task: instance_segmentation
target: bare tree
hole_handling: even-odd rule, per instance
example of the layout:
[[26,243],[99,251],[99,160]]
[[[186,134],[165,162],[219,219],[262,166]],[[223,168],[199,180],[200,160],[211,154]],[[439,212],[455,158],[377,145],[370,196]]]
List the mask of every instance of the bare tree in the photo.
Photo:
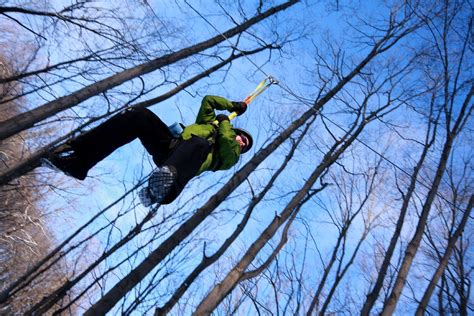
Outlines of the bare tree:
[[[433,276],[430,281],[428,286],[418,306],[417,311],[417,315],[423,315],[427,308],[430,299],[435,289],[436,285],[440,279],[445,270],[451,255],[459,238],[462,234],[472,210],[474,201],[474,197],[471,196],[467,207],[462,217],[460,222],[453,233],[448,239],[448,243],[444,252],[439,261],[439,264]],[[467,311],[460,312],[467,315]],[[467,307],[467,304],[462,304]]]
[[266,18],[295,4],[298,0],[292,0],[268,10],[229,30],[200,43],[163,56],[123,71],[111,76],[98,81],[91,85],[83,88],[69,95],[61,97],[3,122],[0,126],[0,137],[2,140],[33,126],[35,124],[57,113],[80,103],[81,102],[121,84],[129,80],[156,70],[196,54],[216,45],[225,40],[243,32],[250,27]]
[[[209,294],[203,300],[197,308],[195,314],[199,315],[210,313],[235,286],[241,281],[258,275],[272,261],[286,241],[286,233],[291,223],[294,219],[303,205],[315,194],[327,185],[323,183],[321,189],[312,189],[318,179],[322,181],[324,175],[328,170],[349,147],[362,132],[366,125],[378,117],[382,117],[396,108],[400,105],[389,96],[385,103],[380,104],[378,108],[371,108],[369,114],[367,109],[369,101],[374,94],[369,90],[366,96],[357,108],[354,109],[355,112],[353,122],[340,138],[334,136],[334,142],[327,151],[321,161],[315,168],[308,179],[303,186],[294,196],[282,211],[266,228],[219,285],[213,288]],[[263,247],[275,234],[278,230],[288,219],[288,223],[285,225],[283,236],[278,246],[261,267],[251,271],[246,271],[248,267],[258,253]],[[375,86],[375,91],[385,84],[379,86]],[[381,82],[385,82],[390,79],[386,79]]]
[[[64,246],[82,231],[84,227],[81,228],[39,263],[17,282],[9,286],[7,290],[2,293],[2,300],[6,300],[14,294],[21,290],[26,288],[31,282],[53,266],[57,262],[68,253],[71,253],[76,247],[92,238],[94,234],[88,236],[78,244],[71,247],[64,252]],[[92,270],[95,266],[117,250],[123,245],[135,237],[141,231],[144,224],[153,216],[154,211],[147,216],[120,241],[108,251],[105,252],[96,262],[91,265],[81,274],[73,280],[66,282],[54,292],[44,298],[40,303],[33,307],[31,311],[41,312],[46,310],[65,296],[68,290]],[[137,104],[136,106],[145,106],[153,104],[171,96],[196,81],[236,59],[252,52],[239,51],[237,54],[232,54],[232,56],[217,65],[187,81],[186,83],[164,95],[154,99]],[[269,47],[265,46],[255,50],[253,52],[257,52]],[[270,10],[267,15],[277,12],[279,10]],[[30,168],[36,165],[30,163],[26,168]],[[17,177],[18,175],[18,168],[14,168]],[[286,6],[281,6],[277,8],[283,9]],[[106,227],[99,229],[100,232]],[[19,172],[24,172],[25,168]],[[265,17],[265,14],[260,16]]]
[[[8,186],[0,187],[0,270],[1,290],[5,289],[5,285],[19,277],[27,270],[33,262],[37,261],[49,251],[52,246],[52,234],[46,222],[46,214],[39,205],[42,200],[49,190],[39,187],[35,175],[29,175],[20,178]],[[17,297],[8,304],[0,304],[1,314],[21,314],[35,301],[64,281],[66,274],[65,265],[59,265],[46,274],[45,279],[42,286],[32,285],[28,290]],[[8,140],[0,143],[0,171],[6,168],[6,160],[11,161],[20,160],[25,153],[23,144],[24,139],[20,137],[13,137]],[[0,78],[6,78],[12,72],[9,60],[1,54],[4,52],[0,49]],[[19,99],[9,103],[8,111],[1,111],[1,119],[14,115],[24,100]],[[0,100],[6,98],[16,91],[15,87],[18,83],[0,84]],[[9,30],[3,30],[6,34]]]
[[[338,209],[340,216],[338,213],[329,215],[337,229],[339,233],[336,239],[336,243],[332,251],[329,261],[323,264],[325,267],[323,273],[306,314],[311,315],[314,310],[319,311],[323,316],[338,284],[357,255],[357,251],[354,251],[349,262],[342,266],[349,237],[349,230],[356,219],[361,214],[376,188],[377,175],[380,171],[380,166],[382,161],[380,158],[374,170],[369,171],[363,175],[362,186],[365,186],[362,197],[358,199],[356,197],[359,191],[357,182],[353,177],[355,171],[348,171],[350,177],[346,184],[343,177],[341,181],[334,175],[331,176],[331,181],[337,188],[336,192]],[[320,296],[322,295],[323,289],[329,283],[327,280],[335,263],[338,265],[335,281],[321,309],[319,307]],[[358,249],[366,237],[374,219],[364,217],[364,223],[365,227],[357,244],[356,249]],[[331,208],[325,208],[326,212],[332,213]]]
[[281,165],[272,176],[264,188],[258,195],[253,197],[241,221],[237,226],[232,235],[228,237],[222,245],[212,256],[207,256],[204,252],[204,257],[201,262],[181,284],[169,300],[165,303],[163,307],[156,309],[155,315],[163,315],[167,314],[181,297],[187,289],[202,271],[208,267],[223,255],[223,254],[236,239],[244,229],[254,209],[262,200],[272,187],[277,178],[285,169],[292,158],[298,146],[308,131],[315,118],[313,118],[306,126],[303,131],[293,143],[291,148]]
[[[22,180],[53,148],[127,107],[150,107],[173,97],[178,101],[187,94],[197,98],[214,84],[219,90],[234,89],[223,81],[267,75],[267,66],[281,75],[279,85],[262,97],[262,106],[250,107],[255,115],[239,118],[239,123],[256,125],[254,156],[248,155],[232,172],[197,177],[174,204],[146,210],[136,202],[136,189],[145,182],[151,165],[144,153],[141,157],[142,167],[113,180],[117,186],[104,203],[51,250],[5,283],[0,296],[3,306],[12,305],[32,289],[54,281],[41,296],[33,296],[23,311],[29,314],[61,314],[76,310],[88,315],[109,313],[202,314],[344,314],[380,312],[392,314],[399,300],[399,312],[469,313],[472,270],[468,263],[472,249],[469,218],[472,207],[472,156],[469,152],[472,108],[471,21],[466,2],[444,3],[401,1],[380,6],[377,17],[341,1],[321,19],[342,21],[344,15],[352,32],[331,32],[332,24],[318,23],[317,15],[325,3],[306,3],[284,11],[298,1],[287,1],[272,8],[260,1],[251,3],[215,1],[214,6],[196,9],[187,1],[175,3],[179,11],[190,8],[194,13],[185,19],[197,19],[209,28],[196,39],[188,42],[184,32],[156,13],[151,2],[138,2],[135,14],[112,11],[113,5],[102,8],[86,2],[57,12],[47,7],[0,7],[0,13],[37,42],[36,56],[49,52],[44,37],[58,39],[66,27],[75,30],[80,50],[46,63],[32,55],[30,62],[2,80],[1,85],[14,87],[10,103],[27,97],[40,107],[26,107],[22,114],[15,113],[1,127],[9,126],[3,142],[10,141],[27,130],[40,133],[20,160],[6,160],[0,179],[5,188]],[[69,130],[47,137],[44,130],[62,123],[68,124]],[[50,274],[68,268],[59,280],[50,279]],[[175,106],[183,118],[186,108],[177,101]],[[156,32],[141,27],[142,22],[156,26]],[[51,182],[48,187],[62,193],[64,189]],[[109,184],[107,177],[87,180]]]
[[[433,202],[437,195],[439,187],[445,173],[454,142],[470,119],[474,108],[471,102],[471,98],[474,93],[474,85],[470,82],[472,78],[464,76],[464,60],[468,41],[472,33],[472,17],[466,21],[461,18],[460,25],[468,22],[462,33],[455,33],[458,38],[457,53],[454,57],[448,47],[452,43],[448,41],[448,37],[453,30],[449,30],[450,20],[460,14],[462,6],[455,6],[445,3],[443,16],[440,22],[444,27],[440,38],[437,33],[432,33],[434,43],[438,53],[433,59],[440,61],[442,71],[438,77],[439,86],[442,90],[438,93],[441,104],[440,111],[444,117],[444,129],[445,135],[436,170],[429,186],[429,191],[423,203],[416,230],[405,251],[404,257],[388,300],[384,305],[382,314],[388,315],[393,313],[402,291],[409,271],[422,239]],[[427,18],[430,27],[436,21]],[[446,62],[452,60],[452,63]]]
[[[400,40],[418,26],[410,24],[410,17],[406,17],[406,19],[400,22],[396,22],[392,20],[386,32],[379,41],[376,42],[371,50],[363,60],[352,69],[350,73],[343,78],[326,94],[316,101],[313,107],[296,120],[268,145],[260,150],[240,171],[236,173],[222,189],[217,193],[176,231],[133,270],[128,275],[122,279],[87,312],[90,313],[104,312],[108,310],[124,295],[143,278],[168,254],[196,228],[255,168],[260,163],[298,128],[307,121],[310,117],[314,116],[316,111],[321,108],[354,77],[360,74],[361,70],[376,56],[386,51],[396,44]],[[369,118],[374,116],[366,115],[368,116],[363,118]],[[325,168],[317,171],[321,173]],[[372,115],[376,115],[375,111]]]
[[41,158],[45,158],[54,147],[84,130],[85,128],[93,123],[120,111],[127,108],[133,107],[137,108],[148,107],[164,101],[170,98],[190,86],[194,83],[227,65],[239,58],[261,52],[266,49],[276,49],[279,47],[277,46],[268,45],[252,51],[240,51],[239,53],[233,54],[228,58],[180,84],[166,93],[157,97],[156,97],[130,105],[128,103],[103,115],[93,118],[67,134],[60,137],[54,140],[47,145],[39,149],[28,157],[18,163],[13,165],[9,168],[0,174],[0,185],[5,184],[14,179],[28,172],[41,165]]

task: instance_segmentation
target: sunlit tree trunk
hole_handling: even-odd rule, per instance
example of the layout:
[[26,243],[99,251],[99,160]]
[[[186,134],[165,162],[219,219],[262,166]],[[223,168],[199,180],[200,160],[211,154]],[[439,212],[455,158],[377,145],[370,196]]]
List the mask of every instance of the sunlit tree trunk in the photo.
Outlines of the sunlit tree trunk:
[[[473,109],[471,102],[472,95],[474,94],[474,85],[472,85],[465,98],[457,118],[452,129],[447,130],[446,138],[433,181],[429,192],[425,200],[418,222],[415,233],[408,245],[405,251],[402,263],[398,272],[395,283],[388,299],[382,311],[382,315],[390,315],[394,312],[407,278],[410,269],[421,242],[430,210],[433,202],[438,192],[439,185],[444,174],[449,157],[451,153],[453,143],[456,137],[472,113]],[[446,117],[448,123],[452,117]]]
[[445,270],[452,252],[457,242],[463,231],[470,216],[474,203],[474,196],[471,195],[468,205],[456,230],[450,238],[444,253],[434,274],[430,280],[429,284],[425,291],[423,296],[418,306],[416,313],[417,316],[424,315],[427,308],[430,299],[436,287],[436,286]]

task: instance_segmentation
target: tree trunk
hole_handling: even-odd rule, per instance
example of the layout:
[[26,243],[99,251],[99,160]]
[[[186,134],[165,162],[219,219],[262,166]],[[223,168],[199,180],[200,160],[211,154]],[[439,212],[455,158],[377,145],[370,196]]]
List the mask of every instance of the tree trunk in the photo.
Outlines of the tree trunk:
[[439,264],[437,269],[434,274],[419,304],[415,315],[419,316],[424,315],[430,299],[433,293],[440,278],[444,272],[449,260],[451,254],[456,244],[458,239],[461,235],[470,216],[473,207],[474,201],[474,196],[471,195],[468,205],[463,215],[460,223],[453,235],[449,240],[445,253],[442,258]]
[[207,296],[200,303],[193,315],[209,315],[220,303],[235,287],[241,279],[250,264],[258,253],[276,233],[283,223],[290,218],[295,211],[296,213],[298,207],[324,171],[335,162],[340,155],[346,150],[363,130],[365,123],[363,123],[341,145],[340,141],[333,145],[330,151],[324,157],[321,163],[315,169],[304,185],[291,200],[279,216],[276,216],[273,220],[261,234],[242,257],[242,258],[227,275],[221,283],[215,286]]
[[126,276],[121,280],[84,314],[89,315],[104,314],[112,308],[124,295],[136,285],[177,246],[192,233],[193,230],[230,194],[248,177],[250,173],[282,143],[311,116],[314,115],[313,109],[309,109],[304,115],[294,122],[270,144],[261,150],[223,186],[223,188],[204,204],[204,206],[198,209],[192,217],[183,224],[142,262]]
[[[0,173],[0,186],[4,185],[20,176],[21,176],[41,165],[41,159],[47,156],[53,147],[67,139],[86,126],[98,120],[104,118],[102,117],[91,119],[85,124],[64,136],[59,138],[35,152],[27,158],[15,164],[6,170]],[[238,58],[260,52],[268,48],[272,48],[269,46],[265,46],[260,48],[250,51],[233,55],[219,63],[202,72],[163,94],[157,97],[144,101],[143,101],[131,106],[139,108],[151,106],[164,101],[175,95],[196,82],[227,65]]]
[[[472,107],[468,109],[469,104],[474,91],[474,86],[473,84],[464,101],[461,109],[452,130],[447,130],[446,139],[431,188],[425,200],[415,233],[415,234],[406,248],[404,257],[394,284],[393,288],[387,301],[384,305],[381,315],[385,316],[392,315],[395,310],[398,301],[402,291],[412,263],[421,242],[433,201],[438,192],[439,185],[444,174],[449,157],[451,153],[451,148],[459,130],[465,121],[466,117],[469,117],[472,112]],[[452,118],[448,117],[446,119],[448,122]]]
[[[406,193],[403,197],[403,202],[400,210],[400,214],[397,221],[395,229],[392,236],[383,261],[378,272],[376,281],[371,292],[367,296],[366,300],[361,311],[361,315],[368,316],[376,301],[382,288],[384,279],[386,275],[401,232],[410,201],[415,190],[418,179],[418,174],[422,167],[431,145],[427,143],[424,147],[423,151],[411,176],[410,183]],[[427,135],[428,140],[429,135]]]
[[205,256],[200,263],[185,280],[181,284],[178,289],[174,292],[172,296],[162,307],[155,310],[155,316],[164,315],[168,314],[173,307],[200,273],[209,266],[220,258],[220,256],[224,253],[240,234],[245,227],[254,209],[257,205],[265,196],[268,191],[273,187],[274,183],[278,177],[285,169],[288,163],[292,158],[296,150],[306,134],[310,126],[315,121],[313,120],[307,124],[305,129],[298,139],[292,146],[287,156],[278,169],[272,176],[264,188],[257,197],[253,198],[242,220],[237,226],[236,230],[229,236],[218,250],[210,257]]
[[314,295],[309,307],[306,313],[306,316],[311,316],[315,308],[318,308],[319,304],[319,298],[320,296],[326,281],[332,269],[332,267],[336,261],[337,257],[337,252],[338,254],[340,244],[342,240],[343,236],[345,236],[345,226],[342,233],[338,236],[336,244],[334,247],[329,263],[325,268],[323,274],[323,276]]
[[[111,309],[122,297],[136,285],[179,244],[190,235],[195,228],[230,194],[248,177],[250,173],[280,145],[290,137],[292,133],[302,126],[310,117],[317,114],[319,110],[351,80],[375,57],[380,53],[388,49],[380,47],[394,36],[393,32],[389,32],[388,34],[375,44],[373,48],[368,54],[348,75],[344,77],[325,95],[312,107],[297,119],[287,128],[274,139],[270,144],[263,148],[222,187],[222,189],[218,192],[201,207],[196,212],[192,217],[183,224],[167,239],[134,269],[111,289],[97,302],[86,313],[86,315],[93,315],[99,313],[105,313]],[[401,37],[400,36],[388,46],[392,47]],[[404,35],[409,34],[404,31]]]

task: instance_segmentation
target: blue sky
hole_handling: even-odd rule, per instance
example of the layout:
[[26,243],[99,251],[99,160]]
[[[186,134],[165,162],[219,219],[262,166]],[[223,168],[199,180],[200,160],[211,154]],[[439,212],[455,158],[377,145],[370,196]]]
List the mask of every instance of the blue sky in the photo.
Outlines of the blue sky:
[[[381,2],[340,1],[341,8],[336,12],[333,2],[317,3],[306,1],[250,29],[251,33],[269,41],[275,37],[274,30],[278,30],[280,39],[286,37],[289,41],[280,52],[273,52],[269,61],[268,52],[235,61],[228,72],[220,71],[202,80],[174,97],[150,108],[169,125],[175,122],[192,123],[199,108],[201,99],[206,94],[220,95],[233,100],[242,100],[265,76],[255,68],[254,62],[300,96],[313,99],[320,83],[314,71],[314,65],[321,60],[316,57],[315,51],[326,57],[332,45],[341,45],[344,50],[346,72],[368,50],[359,42],[353,27],[359,23],[358,16],[376,21],[385,19],[387,10]],[[127,253],[156,235],[160,236],[155,245],[172,231],[178,222],[204,203],[220,187],[215,183],[223,183],[266,142],[274,137],[292,120],[308,108],[277,86],[273,86],[253,102],[246,113],[234,121],[237,126],[247,128],[255,137],[256,143],[251,153],[243,156],[238,165],[228,171],[204,174],[189,185],[176,203],[161,208],[153,222],[158,224],[164,216],[170,216],[170,220],[155,230],[150,230],[108,262],[116,262]],[[91,177],[82,183],[57,176],[58,185],[67,191],[49,201],[58,206],[70,204],[71,210],[66,212],[65,219],[56,216],[51,222],[58,240],[119,197],[151,171],[154,165],[137,140],[112,154],[89,173]],[[251,244],[263,229],[284,206],[322,157],[320,150],[325,150],[332,140],[319,119],[311,133],[311,139],[306,139],[287,169],[263,203],[256,209],[248,226],[240,238],[211,271],[204,276],[199,286],[204,293],[214,282],[215,274],[222,276],[246,247]],[[193,44],[218,34],[183,1],[149,1],[154,13],[141,3],[126,1],[116,4],[105,2],[93,2],[98,6],[116,6],[117,13],[127,13],[136,18],[128,21],[130,27],[136,27],[136,36],[151,34],[169,36],[165,43],[150,41],[144,45],[148,54],[144,59]],[[200,257],[205,240],[208,252],[212,253],[232,231],[241,217],[233,212],[242,208],[249,201],[249,183],[257,193],[285,156],[289,146],[285,144],[270,158],[263,162],[243,186],[239,187],[193,235],[192,251],[180,253],[181,258],[189,257],[180,273],[184,275]],[[388,120],[398,129],[399,135],[384,124],[374,124],[360,137],[380,152],[384,152],[396,161],[412,164],[418,153],[419,147],[400,138],[400,134],[420,139],[424,134],[418,116],[397,113],[388,116]],[[281,260],[287,260],[295,252],[301,255],[301,251],[295,244],[306,238],[303,219],[310,223],[324,259],[330,253],[335,228],[323,210],[325,205],[335,205],[337,192],[330,188],[303,209],[291,232],[294,239],[284,249],[297,249],[283,254]],[[90,231],[97,229],[121,213],[126,212],[109,235],[108,230],[94,240],[89,254],[94,257],[94,250],[101,249],[109,238],[116,240],[125,234],[147,211],[130,196],[91,226]],[[180,82],[217,61],[198,56],[142,77],[147,90],[164,80],[164,75],[171,82]],[[391,204],[399,195],[395,189],[390,192],[378,191],[370,204],[385,221],[387,232],[398,209]],[[209,1],[191,1],[192,5],[200,12],[221,32],[233,25],[217,5],[209,5]],[[364,157],[374,160],[378,157],[358,142],[341,160],[343,165],[363,172],[366,168]],[[109,98],[113,106],[121,106],[141,88],[141,80],[134,80],[110,91]],[[87,82],[93,82],[104,74],[97,75],[56,87],[52,94],[31,97],[31,104],[43,104],[42,97],[50,99],[76,89]],[[72,56],[81,45],[72,33],[61,45],[63,50],[51,50],[49,57],[53,61]],[[105,110],[105,98],[97,97],[85,102],[73,112],[84,117]],[[324,110],[341,125],[348,124],[350,116],[344,112],[346,104],[333,100]],[[404,48],[411,43],[405,42],[378,62],[382,62],[389,57],[400,60],[406,58]],[[384,165],[380,185],[398,180],[389,166]],[[148,17],[159,16],[167,27],[140,22],[145,10]],[[157,88],[138,101],[159,95],[173,87],[174,83],[169,83]],[[354,227],[352,238],[348,243],[351,248],[360,235],[363,224],[359,219]],[[236,19],[241,20],[233,1],[224,1],[223,5]],[[247,33],[241,41],[242,48],[255,48],[255,41]],[[251,15],[258,2],[246,1],[243,5],[247,17]],[[314,252],[308,256],[315,269],[322,267],[318,255]],[[352,85],[352,95],[356,100],[362,97],[358,85]],[[357,280],[364,277],[359,266],[356,273],[351,274],[350,279]],[[361,286],[353,289],[358,295],[365,289],[361,281]],[[365,250],[368,257],[374,253],[370,244]],[[333,133],[340,135],[342,131],[331,124]],[[180,261],[161,268],[180,267]],[[202,297],[188,297],[195,305]],[[166,285],[174,284],[176,280],[170,280],[160,291],[166,292]],[[126,263],[121,269],[123,274],[131,268]],[[90,45],[104,45],[99,40],[93,40]],[[121,67],[110,65],[111,72],[118,71]],[[230,43],[224,42],[218,46],[224,50]],[[110,287],[115,277],[111,277],[105,287]],[[137,262],[144,257],[144,253],[137,255]],[[367,258],[362,258],[359,264],[363,266]],[[413,78],[407,78],[407,84],[414,82]],[[61,127],[71,128],[66,121]],[[359,187],[356,191],[359,195],[363,190]],[[57,1],[58,8],[65,3]],[[404,233],[409,237],[410,227]],[[186,205],[189,198],[195,199]],[[268,254],[269,246],[263,251]]]
[[[276,17],[275,21],[264,23],[251,31],[265,38],[268,28],[278,24],[283,31],[288,30],[290,38],[299,32],[297,21],[303,13],[303,21],[314,19],[314,28],[325,30],[317,34],[306,32],[309,37],[308,41],[299,41],[291,44],[283,49],[283,58],[264,65],[264,70],[292,88],[300,95],[314,95],[313,89],[307,85],[312,83],[306,67],[314,49],[310,41],[322,37],[332,38],[333,34],[343,35],[342,29],[335,27],[334,22],[337,18],[338,12],[333,11],[329,13],[321,8],[299,4],[299,9],[290,9],[283,17]],[[80,204],[80,208],[90,209],[91,215],[96,210],[104,207],[123,194],[124,190],[136,184],[137,180],[153,168],[137,140],[135,142],[119,150],[90,172],[92,177],[79,185],[79,191],[88,188],[92,191]],[[207,94],[221,95],[234,100],[243,99],[263,77],[262,73],[256,71],[253,64],[244,58],[235,63],[225,79],[218,75],[210,77],[202,83],[192,86],[188,91],[151,108],[157,114],[169,125],[178,120],[187,124],[192,123],[199,107],[201,97]],[[236,124],[246,128],[257,135],[255,150],[259,148],[266,139],[275,135],[274,124],[268,121],[269,112],[280,120],[295,111],[299,113],[306,110],[302,104],[283,98],[282,91],[277,87],[272,87],[256,100],[245,115],[236,120]],[[170,20],[184,25],[183,37],[174,42],[166,43],[171,48],[177,48],[195,43],[217,33],[198,16],[183,20],[178,17],[182,14],[174,9],[175,2],[171,1],[165,4],[154,5],[156,13],[161,5],[166,10],[158,10]],[[261,230],[285,204],[284,199],[268,202],[257,210],[242,238],[230,253],[242,248],[244,244],[251,243]],[[286,178],[287,182],[280,190],[297,190],[305,173],[304,168],[311,168],[312,162],[299,159],[299,164],[289,168]],[[228,178],[231,172],[208,173],[198,181],[189,186],[183,194],[183,199],[201,191],[202,186],[211,185],[221,177]],[[205,226],[212,227],[217,224],[222,236],[229,235],[238,218],[232,216],[229,218],[223,213]],[[205,10],[214,13],[216,8],[204,8],[195,4],[199,11],[204,11],[207,18],[222,31],[230,26],[229,21],[220,14],[207,15]],[[254,183],[261,182],[260,177],[265,174],[269,175],[277,162],[269,160],[260,167],[261,170],[249,179]],[[135,217],[147,211],[139,205],[124,218],[122,225],[126,227],[135,223]],[[222,237],[211,238],[207,246],[208,252],[218,246]],[[266,54],[248,57],[255,63],[261,64],[268,58]],[[230,203],[224,203],[220,209],[228,207],[237,208],[236,199],[230,199]],[[143,76],[147,85],[153,82],[155,74]],[[122,206],[111,210],[108,218],[112,219]],[[174,206],[161,208],[162,213],[173,212]],[[88,217],[81,214],[76,223]],[[191,12],[185,5],[181,3],[181,9]],[[325,233],[321,231],[320,235],[323,242]],[[326,234],[330,234],[331,228],[327,227]],[[106,223],[103,219],[95,225]],[[292,57],[296,56],[303,56],[300,60]],[[163,90],[158,88],[156,94]],[[200,69],[198,64],[194,69]],[[223,227],[221,222],[227,222]],[[217,239],[213,244],[212,239]]]

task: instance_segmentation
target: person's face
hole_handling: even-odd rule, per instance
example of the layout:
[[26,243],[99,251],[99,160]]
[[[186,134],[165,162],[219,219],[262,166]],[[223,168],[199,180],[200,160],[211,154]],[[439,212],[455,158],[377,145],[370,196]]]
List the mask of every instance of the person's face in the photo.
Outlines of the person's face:
[[239,135],[236,136],[236,141],[237,141],[240,147],[241,151],[245,148],[246,145],[247,147],[248,141],[246,138],[246,137]]

